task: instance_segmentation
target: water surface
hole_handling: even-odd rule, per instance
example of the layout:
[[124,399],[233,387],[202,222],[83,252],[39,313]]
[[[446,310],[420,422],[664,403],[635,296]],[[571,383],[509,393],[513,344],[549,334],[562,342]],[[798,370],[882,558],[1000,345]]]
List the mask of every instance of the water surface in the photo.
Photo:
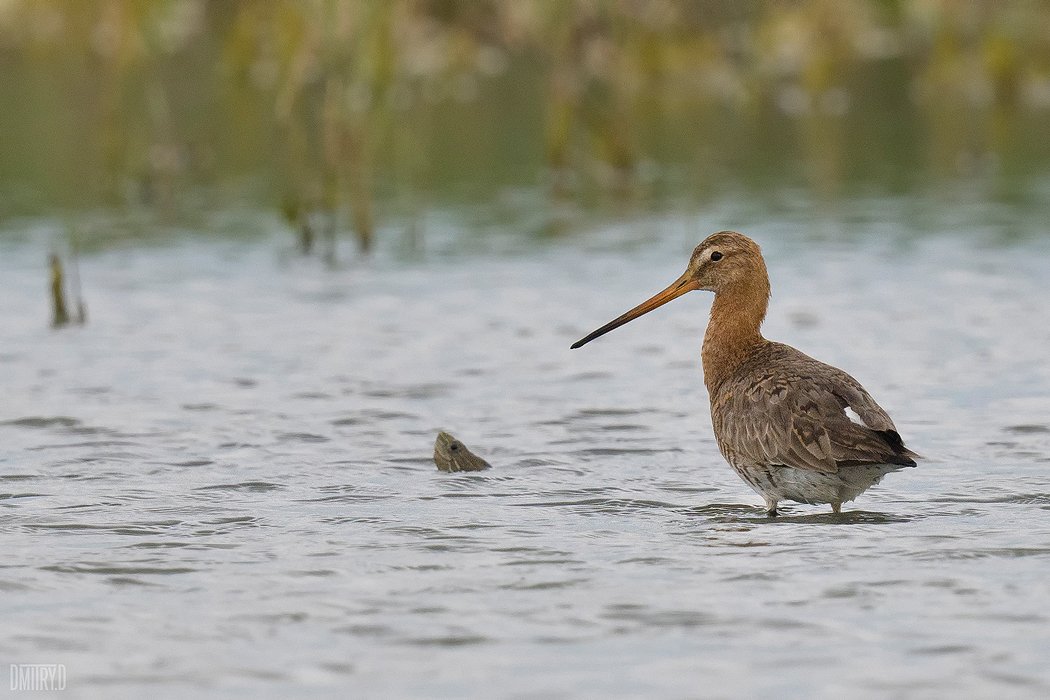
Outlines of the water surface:
[[[762,223],[745,229],[765,245],[775,293],[765,333],[852,372],[892,414],[907,442],[926,457],[920,467],[892,475],[837,517],[820,507],[787,504],[777,520],[763,516],[760,499],[723,463],[712,437],[698,353],[710,298],[697,292],[576,352],[568,344],[678,277],[693,243],[726,221],[654,218],[508,254],[390,256],[328,270],[315,260],[295,258],[282,240],[179,239],[162,245],[109,249],[82,259],[91,323],[57,332],[48,329],[42,245],[30,234],[8,245],[0,261],[3,282],[0,427],[1,662],[65,663],[76,697],[290,696],[435,697],[1045,697],[1050,687],[1050,363],[1050,246],[1039,236],[1005,241],[1000,227],[938,228],[920,239],[870,224],[853,237]],[[429,458],[437,429],[448,429],[495,466],[482,474],[439,474]]]

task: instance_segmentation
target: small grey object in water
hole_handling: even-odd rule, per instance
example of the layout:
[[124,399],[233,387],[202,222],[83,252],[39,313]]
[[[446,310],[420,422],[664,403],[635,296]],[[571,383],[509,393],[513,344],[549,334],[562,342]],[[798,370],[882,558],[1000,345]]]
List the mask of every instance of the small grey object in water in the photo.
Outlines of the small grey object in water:
[[491,467],[488,463],[468,450],[461,442],[446,432],[440,431],[437,437],[434,450],[434,461],[438,470],[447,472],[468,471],[480,471]]

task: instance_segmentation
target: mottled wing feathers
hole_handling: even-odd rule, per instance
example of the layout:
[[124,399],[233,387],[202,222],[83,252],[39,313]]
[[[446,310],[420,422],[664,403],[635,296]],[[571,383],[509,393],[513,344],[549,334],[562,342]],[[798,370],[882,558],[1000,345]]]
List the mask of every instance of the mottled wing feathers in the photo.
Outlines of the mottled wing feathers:
[[860,384],[853,377],[839,369],[812,359],[806,356],[809,361],[820,366],[819,379],[815,380],[827,391],[839,397],[844,406],[851,408],[858,416],[866,427],[876,431],[886,431],[896,433],[895,427],[889,415],[874,400]]
[[819,397],[766,376],[762,381],[746,386],[735,386],[722,392],[718,406],[712,408],[715,430],[722,448],[730,462],[752,464],[782,464],[798,468],[822,472],[835,472],[837,468],[832,440],[825,425],[827,411],[821,411]]
[[[749,363],[755,370],[743,366],[742,371],[719,386],[712,397],[712,418],[720,447],[731,464],[780,465],[832,474],[843,466],[866,464],[896,464],[914,466],[913,454],[905,448],[888,415],[852,377],[842,371],[819,362],[789,347],[771,343],[760,362]],[[853,410],[864,424],[852,422],[846,412],[847,407]]]

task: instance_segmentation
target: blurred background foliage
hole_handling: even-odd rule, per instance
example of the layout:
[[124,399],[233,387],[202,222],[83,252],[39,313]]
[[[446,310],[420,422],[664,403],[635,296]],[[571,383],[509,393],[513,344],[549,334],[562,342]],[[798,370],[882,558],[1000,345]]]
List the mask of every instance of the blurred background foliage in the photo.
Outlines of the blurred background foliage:
[[418,222],[426,211],[466,208],[523,195],[529,206],[590,210],[695,206],[728,193],[760,198],[791,190],[825,203],[856,195],[911,193],[965,181],[992,200],[1045,199],[1050,172],[1050,1],[924,0],[357,0],[0,0],[0,218],[95,212],[192,222],[200,212],[247,207],[283,220],[305,249],[346,232],[367,250],[387,221]]

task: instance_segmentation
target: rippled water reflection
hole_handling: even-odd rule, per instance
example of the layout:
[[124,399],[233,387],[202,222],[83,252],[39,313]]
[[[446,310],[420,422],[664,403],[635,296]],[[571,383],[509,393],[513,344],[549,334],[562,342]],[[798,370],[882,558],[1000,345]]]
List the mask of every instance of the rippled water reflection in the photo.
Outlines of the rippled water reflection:
[[[309,689],[326,696],[348,689],[360,696],[685,696],[1040,697],[1050,691],[1050,365],[1050,251],[1038,240],[998,246],[970,237],[843,244],[761,228],[748,230],[766,245],[775,293],[766,332],[853,372],[890,411],[908,442],[927,457],[919,468],[892,475],[838,517],[819,507],[788,505],[775,521],[763,517],[760,500],[726,467],[713,443],[697,355],[709,299],[698,292],[577,352],[568,343],[677,277],[695,240],[690,222],[652,222],[660,243],[608,245],[585,237],[520,255],[374,262],[332,271],[278,253],[276,243],[191,243],[101,253],[83,260],[92,322],[82,329],[48,330],[39,245],[13,245],[0,259],[5,291],[0,418],[0,589],[4,590],[0,662],[65,663],[76,696],[284,695]],[[495,466],[480,474],[439,474],[429,458],[437,429],[447,428]]]

